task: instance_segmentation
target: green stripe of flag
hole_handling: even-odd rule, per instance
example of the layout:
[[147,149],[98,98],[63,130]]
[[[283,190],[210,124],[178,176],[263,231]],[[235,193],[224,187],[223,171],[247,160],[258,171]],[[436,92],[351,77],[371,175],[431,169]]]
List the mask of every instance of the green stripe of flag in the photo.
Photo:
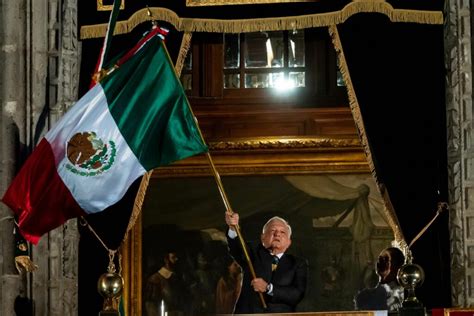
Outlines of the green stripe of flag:
[[146,170],[170,163],[199,153],[206,152],[207,148],[200,136],[184,91],[177,77],[167,52],[166,48],[158,36],[155,36],[129,60],[100,83],[105,91],[110,112],[115,120],[117,125],[129,146]]

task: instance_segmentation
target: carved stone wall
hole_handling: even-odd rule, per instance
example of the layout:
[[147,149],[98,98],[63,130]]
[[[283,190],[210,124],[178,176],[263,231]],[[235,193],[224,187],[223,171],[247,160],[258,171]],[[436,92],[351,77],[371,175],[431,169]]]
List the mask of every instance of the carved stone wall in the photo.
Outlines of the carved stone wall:
[[[78,239],[78,233],[75,219],[46,235],[37,246],[33,248],[33,256],[40,267],[38,273],[34,273],[32,279],[32,296],[35,302],[37,315],[77,315]],[[76,0],[67,1],[49,0],[44,16],[48,16],[46,37],[44,41],[47,51],[47,78],[45,87],[41,87],[48,94],[44,104],[48,106],[48,127],[55,123],[77,99],[79,68],[79,49],[77,35],[77,5]],[[41,138],[38,134],[35,141]]]
[[[45,133],[77,99],[80,49],[77,37],[77,0],[0,0],[0,45],[0,103],[2,107],[2,114],[0,118],[0,192],[2,196],[20,165]],[[18,275],[14,265],[14,252],[13,223],[10,211],[1,203],[0,208],[0,277],[0,315],[14,315],[14,300],[18,296],[26,297],[34,302],[34,315],[77,315],[78,234],[75,221],[71,221],[62,227],[43,237],[38,246],[34,246],[31,251],[32,259],[40,268],[33,273],[26,275]]]
[[473,159],[474,155],[474,148],[471,143],[472,135],[472,64],[471,41],[471,10],[469,1],[455,0],[447,0],[445,14],[445,63],[447,71],[446,84],[447,89],[446,98],[448,149],[448,169],[450,216],[451,259],[452,299],[453,306],[465,307],[474,305],[474,244],[474,179]]
[[[51,106],[50,119],[55,121],[65,113],[78,99],[78,95],[80,68],[80,56],[81,48],[78,40],[77,13],[77,4],[78,0],[59,1],[62,5],[60,16],[61,20],[60,23],[61,27],[59,35],[61,42],[58,46],[60,48],[59,59],[57,99],[55,104]],[[57,259],[58,275],[58,294],[59,298],[56,302],[56,308],[57,314],[49,314],[52,315],[62,315],[69,316],[78,315],[78,259],[79,253],[78,249],[79,237],[76,220],[70,220],[67,224],[62,227],[59,232],[55,232],[56,240],[60,255]]]

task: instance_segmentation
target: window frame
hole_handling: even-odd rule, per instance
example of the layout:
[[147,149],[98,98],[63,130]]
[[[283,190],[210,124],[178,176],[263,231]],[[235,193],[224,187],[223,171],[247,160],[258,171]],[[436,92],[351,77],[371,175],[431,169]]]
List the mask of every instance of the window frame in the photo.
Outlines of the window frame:
[[[244,81],[244,70],[248,73],[254,70],[242,67],[244,54],[240,53],[240,82],[241,88],[224,88],[224,44],[224,33],[194,33],[190,50],[192,54],[192,89],[186,91],[189,98],[193,105],[199,106],[204,105],[218,106],[235,105],[247,105],[265,107],[343,107],[348,106],[346,87],[337,86],[337,60],[335,51],[326,28],[304,29],[305,35],[305,87],[299,87],[277,94],[274,88],[242,88]],[[280,71],[288,70],[292,72],[293,68],[284,67],[280,68],[256,69],[259,73]],[[295,67],[295,71],[301,68]],[[235,73],[235,69],[229,71]]]

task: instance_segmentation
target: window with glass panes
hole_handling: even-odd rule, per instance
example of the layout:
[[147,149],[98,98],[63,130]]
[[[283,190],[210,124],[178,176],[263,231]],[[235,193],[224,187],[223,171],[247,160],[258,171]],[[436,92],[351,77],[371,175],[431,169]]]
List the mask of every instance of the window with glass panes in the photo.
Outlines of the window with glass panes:
[[305,87],[305,40],[303,31],[288,31],[261,32],[242,34],[226,34],[224,37],[224,89],[255,88],[286,88]]
[[195,104],[219,105],[232,104],[257,104],[273,106],[283,105],[307,107],[322,107],[347,106],[347,97],[342,76],[338,68],[336,54],[327,29],[323,28],[312,29],[246,33],[236,34],[194,33],[192,45],[188,53],[181,75],[183,86]]

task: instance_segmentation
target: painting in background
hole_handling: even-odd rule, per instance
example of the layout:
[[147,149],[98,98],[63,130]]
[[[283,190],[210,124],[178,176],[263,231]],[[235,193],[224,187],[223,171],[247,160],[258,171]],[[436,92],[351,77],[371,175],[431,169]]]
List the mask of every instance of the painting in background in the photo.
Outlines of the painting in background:
[[[368,281],[373,279],[375,260],[382,249],[391,245],[393,233],[384,216],[384,206],[371,174],[353,174],[349,175],[312,175],[226,176],[221,178],[233,209],[240,214],[242,235],[250,241],[259,239],[262,226],[267,219],[276,215],[286,218],[293,227],[293,242],[289,251],[308,260],[309,264],[309,277],[306,295],[298,307],[298,311],[330,311],[354,309],[353,297]],[[176,269],[185,290],[181,294],[182,305],[180,312],[184,315],[215,315],[238,294],[239,270],[232,266],[232,259],[228,255],[225,235],[227,228],[224,221],[225,208],[213,178],[207,177],[189,178],[156,178],[151,181],[143,208],[143,237],[142,241],[143,297],[147,296],[146,287],[148,278],[161,267],[163,254],[171,249],[178,254]],[[223,302],[222,280],[228,280],[226,303]]]

